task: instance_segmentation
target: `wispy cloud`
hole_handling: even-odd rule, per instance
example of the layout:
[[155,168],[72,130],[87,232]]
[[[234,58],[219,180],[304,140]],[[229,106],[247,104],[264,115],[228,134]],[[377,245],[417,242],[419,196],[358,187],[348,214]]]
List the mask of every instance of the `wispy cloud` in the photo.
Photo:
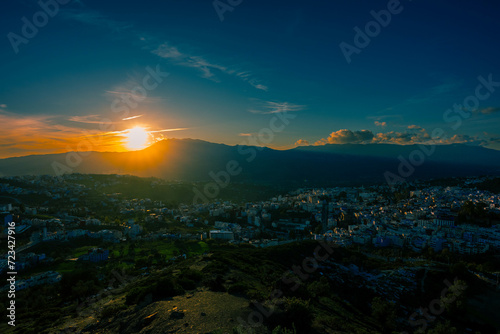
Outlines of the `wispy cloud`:
[[216,82],[221,82],[217,74],[222,74],[234,76],[248,83],[256,89],[267,91],[268,87],[263,84],[248,71],[240,71],[233,69],[233,67],[223,65],[207,60],[204,56],[194,55],[188,52],[181,52],[178,47],[174,46],[169,43],[165,42],[152,51],[152,53],[162,58],[167,59],[173,62],[177,65],[187,67],[194,68],[198,70],[203,78],[209,79]]
[[473,112],[477,114],[484,114],[486,115],[495,113],[500,112],[500,107],[487,107],[487,108],[475,110]]
[[128,118],[123,118],[122,121],[130,120],[138,118],[144,116],[142,115],[135,115],[137,116],[126,117]]
[[248,82],[249,84],[255,88],[260,90],[267,91],[269,90],[268,86],[267,86],[263,84],[257,79],[253,77],[252,73],[251,73],[247,71],[240,72],[236,71],[230,71],[230,74],[234,74],[239,78],[244,81]]
[[295,112],[303,110],[307,107],[305,106],[287,102],[263,101],[259,101],[257,108],[248,110],[249,112],[259,114],[270,114],[288,112]]
[[427,89],[421,94],[409,98],[401,105],[407,105],[425,103],[436,99],[444,95],[447,95],[456,91],[464,85],[464,80],[456,78],[440,78],[439,75],[430,75],[441,82],[433,86]]
[[[401,102],[387,107],[376,113],[387,113],[385,112],[396,110],[417,104],[426,104],[432,101],[443,99],[449,100],[451,94],[456,93],[460,88],[464,86],[465,81],[459,78],[445,78],[438,74],[433,73],[429,75],[434,82],[439,82],[432,86],[426,87],[420,92],[419,92],[414,95],[401,100]],[[400,118],[403,116],[399,115],[386,115],[367,117],[379,121],[385,118],[392,117],[396,117]]]
[[[134,101],[142,105],[147,104],[153,104],[166,100],[163,98],[148,95],[150,94],[143,88],[141,83],[143,78],[138,74],[133,74],[129,76],[128,80],[114,86],[111,90],[105,91],[104,96],[108,98],[110,101],[114,101],[116,99],[123,99],[130,98]],[[145,92],[144,96],[140,91],[141,92]]]
[[[96,151],[116,151],[120,149],[120,140],[112,134],[100,131],[88,131],[81,127],[64,125],[60,124],[59,117],[43,115],[25,117],[12,113],[4,112],[0,114],[0,124],[9,124],[0,132],[0,147],[2,147],[0,154],[0,158],[33,154],[39,154],[60,153],[80,149]],[[93,122],[92,119],[79,118],[76,116],[76,121]],[[15,142],[11,138],[16,138]]]
[[178,48],[167,43],[163,43],[156,49],[151,52],[157,55],[162,58],[168,59],[172,61],[178,65],[194,68],[200,70],[202,78],[210,79],[214,81],[219,82],[219,80],[214,72],[217,71],[227,73],[227,68],[223,66],[213,63],[208,62],[207,60],[200,56],[195,56],[180,52]]
[[130,30],[133,26],[133,25],[111,19],[97,11],[88,10],[83,8],[81,9],[62,9],[60,12],[63,19],[71,20],[79,22],[84,24],[102,27],[110,30],[115,33],[123,33],[123,31]]
[[374,122],[375,126],[383,127],[387,126],[387,122],[383,121],[385,122],[376,121]]
[[[217,82],[221,82],[217,74],[220,73],[227,75],[234,76],[246,82],[258,90],[268,91],[268,87],[248,71],[237,70],[235,66],[229,66],[210,61],[203,56],[194,54],[185,51],[181,52],[178,47],[166,42],[160,44],[153,42],[157,39],[142,32],[137,31],[132,24],[118,21],[110,18],[97,11],[89,10],[85,8],[79,9],[70,9],[62,10],[62,17],[69,20],[73,20],[84,24],[102,27],[124,36],[132,36],[139,39],[140,41],[155,45],[152,49],[152,53],[160,57],[168,60],[179,66],[194,68],[198,70],[202,77]],[[146,49],[151,49],[151,47],[146,47]],[[125,31],[129,33],[124,35]]]
[[[373,116],[369,116],[366,118],[372,120],[376,121],[380,121],[393,118],[402,118],[402,115],[400,114],[385,114],[383,115]],[[388,111],[393,109],[392,108],[388,108],[384,111]]]
[[167,132],[176,131],[187,130],[190,128],[173,128],[169,129],[165,129],[159,130],[149,131],[147,132],[154,133]]
[[447,80],[447,81],[437,85],[431,87],[430,91],[431,91],[433,96],[444,94],[446,94],[454,91],[463,86],[464,82],[463,80]]
[[102,116],[98,115],[87,115],[83,116],[72,116],[67,119],[68,121],[80,123],[91,124],[117,124],[117,122],[105,121],[104,120]]
[[163,140],[167,138],[169,138],[164,135],[164,133],[176,131],[188,130],[191,128],[171,128],[171,129],[151,130],[148,131],[148,132],[152,137],[155,143],[156,142]]
[[239,136],[245,137],[249,137],[253,135],[250,133],[240,133]]

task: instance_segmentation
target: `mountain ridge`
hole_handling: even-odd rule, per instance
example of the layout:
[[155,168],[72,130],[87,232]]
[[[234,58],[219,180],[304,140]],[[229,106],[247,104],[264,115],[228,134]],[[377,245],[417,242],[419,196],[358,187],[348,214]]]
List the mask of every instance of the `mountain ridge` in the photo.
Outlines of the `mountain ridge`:
[[231,176],[231,181],[274,183],[318,184],[350,180],[383,181],[385,172],[398,173],[398,169],[402,163],[413,164],[414,171],[408,176],[423,178],[447,176],[465,176],[481,174],[496,173],[500,172],[500,151],[460,144],[430,146],[385,144],[328,144],[321,146],[304,146],[286,150],[277,150],[269,148],[246,145],[230,145],[214,143],[196,139],[168,139],[156,143],[140,151],[116,152],[72,152],[42,155],[33,155],[0,159],[0,171],[3,176],[26,175],[58,175],[64,173],[115,174],[128,174],[189,181],[209,181],[214,179],[213,175],[219,175],[227,170],[228,163],[232,162],[237,173]]

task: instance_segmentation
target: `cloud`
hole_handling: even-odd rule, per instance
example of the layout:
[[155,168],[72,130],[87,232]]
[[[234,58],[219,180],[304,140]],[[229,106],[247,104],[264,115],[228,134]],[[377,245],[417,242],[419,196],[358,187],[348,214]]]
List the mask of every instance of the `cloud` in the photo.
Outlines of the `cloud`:
[[494,143],[496,144],[500,143],[500,137],[491,137],[493,138],[489,138],[488,140],[490,143]]
[[268,91],[268,86],[261,84],[260,81],[254,78],[243,77],[239,77],[243,80],[247,82],[252,86],[257,89],[265,91]]
[[[219,83],[220,81],[216,74],[218,71],[227,75],[233,75],[248,83],[253,87],[260,90],[267,91],[268,87],[262,83],[249,72],[240,71],[209,61],[204,57],[183,52],[177,47],[166,42],[159,45],[157,43],[151,52],[159,57],[170,60],[179,66],[189,67],[194,68],[200,71],[202,77]],[[75,21],[89,25],[103,27],[120,34],[117,36],[124,37],[131,36],[140,40],[143,42],[154,41],[154,37],[145,38],[143,33],[136,30],[132,24],[122,22],[111,19],[99,12],[82,8],[78,9],[71,9],[61,10],[63,18]],[[245,73],[244,77],[239,74]],[[145,48],[150,50],[150,47]]]
[[187,130],[190,128],[173,128],[169,129],[164,129],[151,131],[147,131],[150,133],[154,133],[167,132],[178,131]]
[[457,78],[440,78],[439,76],[433,75],[436,79],[442,82],[434,86],[430,87],[423,93],[409,98],[403,103],[398,106],[415,104],[426,103],[447,95],[457,90],[463,86],[465,81]]
[[227,75],[234,76],[248,83],[253,87],[257,89],[267,91],[268,87],[261,83],[258,79],[254,78],[251,72],[247,71],[239,71],[227,66],[215,63],[208,60],[205,57],[184,52],[181,52],[177,47],[165,42],[152,51],[152,53],[162,58],[167,59],[173,62],[177,65],[181,66],[194,68],[200,71],[202,77],[216,82],[221,82],[216,73],[221,73]]
[[155,50],[151,52],[163,58],[172,58],[176,59],[180,58],[185,57],[182,53],[181,54],[177,48],[177,47],[170,46],[166,43],[165,43],[161,45]]
[[261,101],[259,101],[258,109],[249,109],[248,111],[252,113],[261,114],[270,114],[288,112],[293,112],[300,111],[305,109],[305,105],[300,105],[287,102],[262,101]]
[[353,131],[346,129],[339,130],[331,133],[328,138],[323,138],[315,142],[314,145],[337,144],[367,144],[371,143],[378,144],[396,144],[401,145],[424,144],[457,144],[480,145],[486,145],[488,141],[477,136],[473,136],[460,134],[456,134],[449,138],[443,138],[436,140],[431,137],[427,130],[419,126],[414,125],[410,125],[406,131],[400,132],[393,131],[375,134],[368,130]]
[[376,121],[373,123],[377,126],[383,127],[387,126],[387,122],[382,122]]
[[410,125],[409,124],[408,129],[414,129],[418,130],[423,129],[419,126],[415,125]]
[[473,112],[479,114],[491,114],[495,113],[500,112],[500,107],[489,107],[482,109],[478,110],[474,110]]
[[132,105],[140,104],[141,105],[150,104],[154,104],[162,101],[165,99],[158,97],[150,96],[152,92],[145,90],[142,83],[143,79],[143,75],[138,74],[133,74],[129,75],[129,78],[123,82],[114,86],[111,90],[105,91],[104,96],[111,101],[113,101],[117,99],[122,100],[131,100],[132,104],[128,104],[132,109],[138,106],[132,107]]
[[437,95],[446,94],[454,91],[463,86],[464,82],[463,80],[448,80],[448,81],[430,88],[433,95]]
[[459,134],[457,134],[448,139],[441,140],[437,143],[442,144],[466,144],[470,145],[481,146],[485,145],[489,142],[476,136],[472,136]]
[[[381,121],[388,118],[400,118],[403,116],[399,114],[385,114],[387,115],[369,116],[366,118],[369,119],[376,121]],[[392,111],[392,108],[387,108],[387,110],[391,109]]]
[[245,137],[249,137],[253,135],[250,133],[240,133],[239,136]]
[[408,132],[398,132],[390,131],[392,132],[384,133],[378,133],[374,136],[373,141],[375,143],[390,143],[404,145],[413,144],[416,137],[412,134]]
[[264,85],[260,84],[256,84],[254,85],[253,83],[249,83],[256,88],[261,90],[268,91],[268,87]]
[[135,115],[137,116],[133,116],[121,119],[123,120],[123,121],[135,119],[144,116],[142,115]]
[[374,138],[374,134],[369,130],[352,131],[347,129],[342,129],[331,133],[328,138],[324,138],[316,142],[315,145],[336,144],[361,143],[369,143]]
[[89,25],[97,26],[110,29],[113,33],[123,33],[123,31],[129,29],[133,27],[133,25],[111,19],[97,11],[88,10],[84,9],[62,9],[60,12],[62,18],[75,21]]
[[117,124],[117,122],[104,121],[103,117],[99,115],[86,115],[84,116],[72,116],[67,119],[68,121],[80,123],[91,124]]
[[[82,127],[70,126],[60,124],[60,119],[56,116],[41,115],[25,117],[11,113],[5,112],[0,114],[0,124],[9,124],[9,126],[4,128],[0,134],[0,147],[2,147],[0,154],[0,158],[33,154],[39,154],[62,153],[70,150],[75,151],[79,149],[83,151],[113,151],[124,150],[121,144],[121,139],[111,133],[94,130],[89,131]],[[93,119],[78,118],[76,115],[76,121],[93,121]]]
[[308,141],[303,139],[299,139],[299,140],[295,142],[294,146],[308,146],[310,145]]
[[[124,126],[123,122],[101,122],[105,124],[110,124],[107,131],[100,130],[100,126],[87,127],[86,124],[96,124],[102,121],[98,115],[76,116],[69,117],[44,115],[30,116],[24,117],[10,112],[1,112],[0,117],[0,124],[9,124],[0,133],[0,158],[38,154],[64,153],[70,151],[85,151],[114,152],[127,151],[123,145],[123,131],[128,131]],[[175,131],[187,130],[189,128],[170,128],[168,129],[153,129],[148,132],[157,140],[161,140],[163,133]],[[119,123],[123,126],[115,125]]]
[[2,109],[6,109],[7,107],[7,105],[5,104],[0,104],[0,108]]

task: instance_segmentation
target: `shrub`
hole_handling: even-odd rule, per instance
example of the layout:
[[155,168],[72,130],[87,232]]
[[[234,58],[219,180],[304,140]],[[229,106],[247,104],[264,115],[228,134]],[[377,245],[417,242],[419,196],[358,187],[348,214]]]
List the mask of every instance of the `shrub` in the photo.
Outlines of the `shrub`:
[[197,281],[201,281],[203,277],[203,273],[201,271],[190,269],[185,269],[187,270],[183,270],[179,276],[179,277],[188,279],[196,282]]
[[312,325],[313,315],[308,301],[293,297],[294,298],[285,298],[283,305],[269,317],[268,321],[271,326],[271,328],[279,326],[283,326],[283,329],[295,330],[299,333],[309,333]]
[[177,281],[181,287],[185,290],[192,290],[196,288],[197,287],[197,283],[194,281],[190,279],[184,277],[180,277]]
[[250,288],[250,287],[247,283],[243,282],[238,282],[236,283],[231,285],[228,289],[228,293],[233,294],[239,294],[246,295],[248,292]]
[[225,286],[224,285],[224,280],[222,276],[218,275],[214,277],[209,277],[204,280],[203,282],[204,286],[208,287],[211,291],[218,292],[225,292],[226,290]]
[[144,287],[137,287],[133,288],[127,293],[126,298],[125,304],[128,305],[133,305],[138,303],[146,296],[148,292],[148,288]]
[[101,318],[105,319],[110,318],[115,315],[119,312],[127,308],[126,305],[120,304],[113,304],[104,307],[101,313]]
[[182,294],[184,293],[184,291],[181,286],[174,281],[170,278],[163,278],[156,283],[152,292],[155,299],[167,298]]
[[203,273],[208,274],[212,274],[223,275],[227,273],[229,269],[229,267],[225,264],[221,262],[217,261],[212,261],[204,268],[203,269]]

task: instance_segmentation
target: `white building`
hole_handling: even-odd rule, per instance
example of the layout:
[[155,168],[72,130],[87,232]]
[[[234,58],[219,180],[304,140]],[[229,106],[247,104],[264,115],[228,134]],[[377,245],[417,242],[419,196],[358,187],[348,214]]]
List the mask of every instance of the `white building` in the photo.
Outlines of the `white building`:
[[211,230],[209,234],[209,238],[211,239],[230,240],[234,240],[234,233],[230,231],[216,230]]

